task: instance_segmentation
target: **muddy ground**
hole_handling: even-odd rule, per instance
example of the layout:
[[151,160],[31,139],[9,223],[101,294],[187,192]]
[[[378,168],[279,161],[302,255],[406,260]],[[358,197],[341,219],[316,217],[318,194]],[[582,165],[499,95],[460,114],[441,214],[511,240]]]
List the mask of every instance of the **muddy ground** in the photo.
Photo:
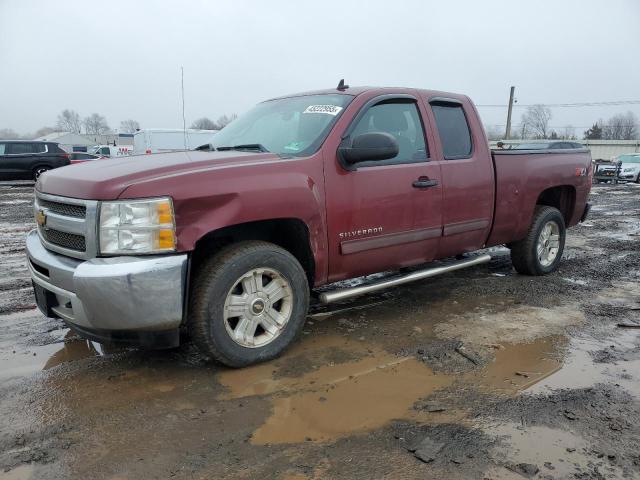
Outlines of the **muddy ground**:
[[119,349],[79,340],[59,321],[45,318],[35,309],[24,259],[23,238],[32,225],[32,186],[0,186],[0,479],[209,479],[218,478],[345,479],[401,479],[640,478],[640,328],[640,213],[640,185],[594,186],[592,197],[594,208],[588,221],[570,231],[561,270],[547,277],[531,278],[513,273],[507,249],[494,249],[491,263],[325,309],[313,308],[301,340],[279,360],[239,371],[205,363],[189,345],[169,352]]

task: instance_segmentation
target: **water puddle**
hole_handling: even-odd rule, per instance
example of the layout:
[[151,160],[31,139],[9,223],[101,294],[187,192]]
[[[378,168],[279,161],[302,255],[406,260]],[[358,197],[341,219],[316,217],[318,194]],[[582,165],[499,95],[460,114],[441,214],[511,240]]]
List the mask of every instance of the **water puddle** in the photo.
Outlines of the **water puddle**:
[[488,365],[480,372],[471,372],[465,376],[465,381],[477,385],[480,389],[492,392],[500,390],[512,392],[524,390],[546,378],[562,368],[562,361],[557,353],[566,345],[566,338],[562,336],[541,337],[530,343],[518,344],[507,344],[496,351],[495,360]]
[[30,464],[25,464],[16,467],[8,471],[0,472],[0,480],[28,480],[32,478],[34,470],[34,466]]
[[639,334],[632,331],[625,331],[621,329],[616,337],[604,343],[600,340],[585,338],[573,338],[569,347],[570,353],[560,368],[541,383],[532,387],[529,392],[533,394],[542,393],[548,394],[551,390],[564,389],[575,389],[591,387],[599,383],[610,383],[614,378],[616,383],[640,399],[640,360],[636,359],[598,363],[593,360],[593,353],[602,351],[604,347],[614,350],[623,351],[633,347],[637,341]]
[[[241,370],[225,371],[218,375],[218,380],[228,391],[220,399],[234,399],[257,395],[269,395],[272,405],[272,413],[254,433],[251,440],[255,444],[297,443],[305,441],[326,442],[346,435],[379,428],[394,419],[435,420],[434,416],[412,409],[415,402],[429,396],[438,390],[451,385],[457,380],[471,384],[480,390],[514,393],[542,380],[560,368],[561,362],[556,358],[558,349],[564,344],[561,337],[540,338],[531,343],[500,346],[495,355],[495,360],[484,368],[462,375],[435,374],[429,367],[414,357],[401,357],[392,355],[377,347],[339,337],[322,337],[294,350],[278,361],[278,366],[273,362]],[[281,376],[280,369],[297,356],[295,350],[302,349],[312,356],[332,348],[350,351],[346,361],[323,363],[317,355],[318,364],[307,366],[305,372],[297,376]],[[442,415],[455,418],[456,412],[448,411]]]
[[273,414],[253,433],[252,442],[256,444],[292,443],[310,440],[322,442],[348,434],[380,427],[393,418],[407,418],[415,401],[451,383],[453,379],[444,375],[436,375],[423,363],[412,357],[397,357],[378,349],[366,348],[362,345],[345,345],[345,341],[338,337],[326,337],[311,348],[324,348],[338,344],[352,348],[363,357],[353,361],[320,365],[299,377],[278,377],[273,375],[273,365],[261,365],[240,371],[227,371],[219,375],[219,381],[229,389],[228,398],[239,398],[252,395],[272,394]]
[[60,339],[50,344],[35,346],[2,345],[0,352],[0,381],[18,377],[25,377],[40,371],[50,369],[63,363],[74,361],[84,358],[103,354],[101,345],[90,341],[77,339],[70,330],[59,330]]
[[[590,444],[580,436],[570,431],[551,428],[543,426],[525,426],[514,423],[483,425],[485,433],[501,438],[507,447],[502,460],[514,465],[523,464],[537,465],[540,470],[540,474],[545,478],[574,478],[577,472],[590,472],[593,461],[593,456],[590,452]],[[622,470],[614,466],[605,466],[607,473],[617,478],[622,478]],[[505,478],[524,478],[518,475]],[[491,476],[488,478],[504,478]]]

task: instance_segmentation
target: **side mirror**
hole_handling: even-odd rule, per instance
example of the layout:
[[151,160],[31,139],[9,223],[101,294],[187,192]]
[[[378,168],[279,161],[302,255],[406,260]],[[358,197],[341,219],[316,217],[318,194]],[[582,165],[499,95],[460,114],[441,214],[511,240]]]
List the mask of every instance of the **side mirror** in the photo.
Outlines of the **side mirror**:
[[370,133],[366,133],[356,136],[351,143],[350,147],[339,147],[339,153],[342,159],[348,164],[353,164],[365,161],[379,161],[394,158],[399,152],[399,145],[396,139],[390,134],[381,132],[374,132]]

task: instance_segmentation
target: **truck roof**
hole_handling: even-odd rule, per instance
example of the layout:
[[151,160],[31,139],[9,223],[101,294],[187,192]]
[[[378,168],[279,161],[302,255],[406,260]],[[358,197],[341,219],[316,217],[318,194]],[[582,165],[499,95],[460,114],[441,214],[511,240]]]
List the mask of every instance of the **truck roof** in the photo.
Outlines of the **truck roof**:
[[303,92],[275,97],[265,101],[301,96],[328,94],[337,94],[342,95],[357,96],[364,93],[371,92],[381,94],[390,94],[417,93],[428,98],[435,97],[444,97],[464,101],[471,101],[466,95],[434,90],[422,89],[406,87],[387,87],[365,86],[356,86],[354,87],[349,87],[343,90],[339,90],[335,88],[331,89],[323,89]]

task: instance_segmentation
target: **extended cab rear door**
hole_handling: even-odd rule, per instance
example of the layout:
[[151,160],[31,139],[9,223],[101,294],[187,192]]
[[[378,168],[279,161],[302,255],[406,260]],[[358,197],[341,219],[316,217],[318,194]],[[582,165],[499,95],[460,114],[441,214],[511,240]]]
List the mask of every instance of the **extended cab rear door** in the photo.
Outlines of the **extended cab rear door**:
[[[440,163],[431,156],[430,146],[433,141],[424,117],[424,108],[419,102],[417,96],[402,94],[370,95],[364,98],[358,97],[350,107],[358,109],[345,128],[333,133],[325,144],[325,178],[329,256],[329,282],[365,274],[412,265],[432,260],[437,252],[442,230],[441,210],[442,194]],[[353,165],[343,165],[337,151],[340,144],[347,145],[358,134],[383,131],[395,137],[400,147],[399,154],[391,160],[367,161]]]
[[440,258],[482,248],[488,237],[492,225],[494,206],[494,168],[486,138],[476,110],[467,97],[461,96],[454,98],[431,96],[424,99],[432,123],[437,133],[432,155],[433,159],[441,162],[443,193],[442,213],[443,237],[436,257]]

